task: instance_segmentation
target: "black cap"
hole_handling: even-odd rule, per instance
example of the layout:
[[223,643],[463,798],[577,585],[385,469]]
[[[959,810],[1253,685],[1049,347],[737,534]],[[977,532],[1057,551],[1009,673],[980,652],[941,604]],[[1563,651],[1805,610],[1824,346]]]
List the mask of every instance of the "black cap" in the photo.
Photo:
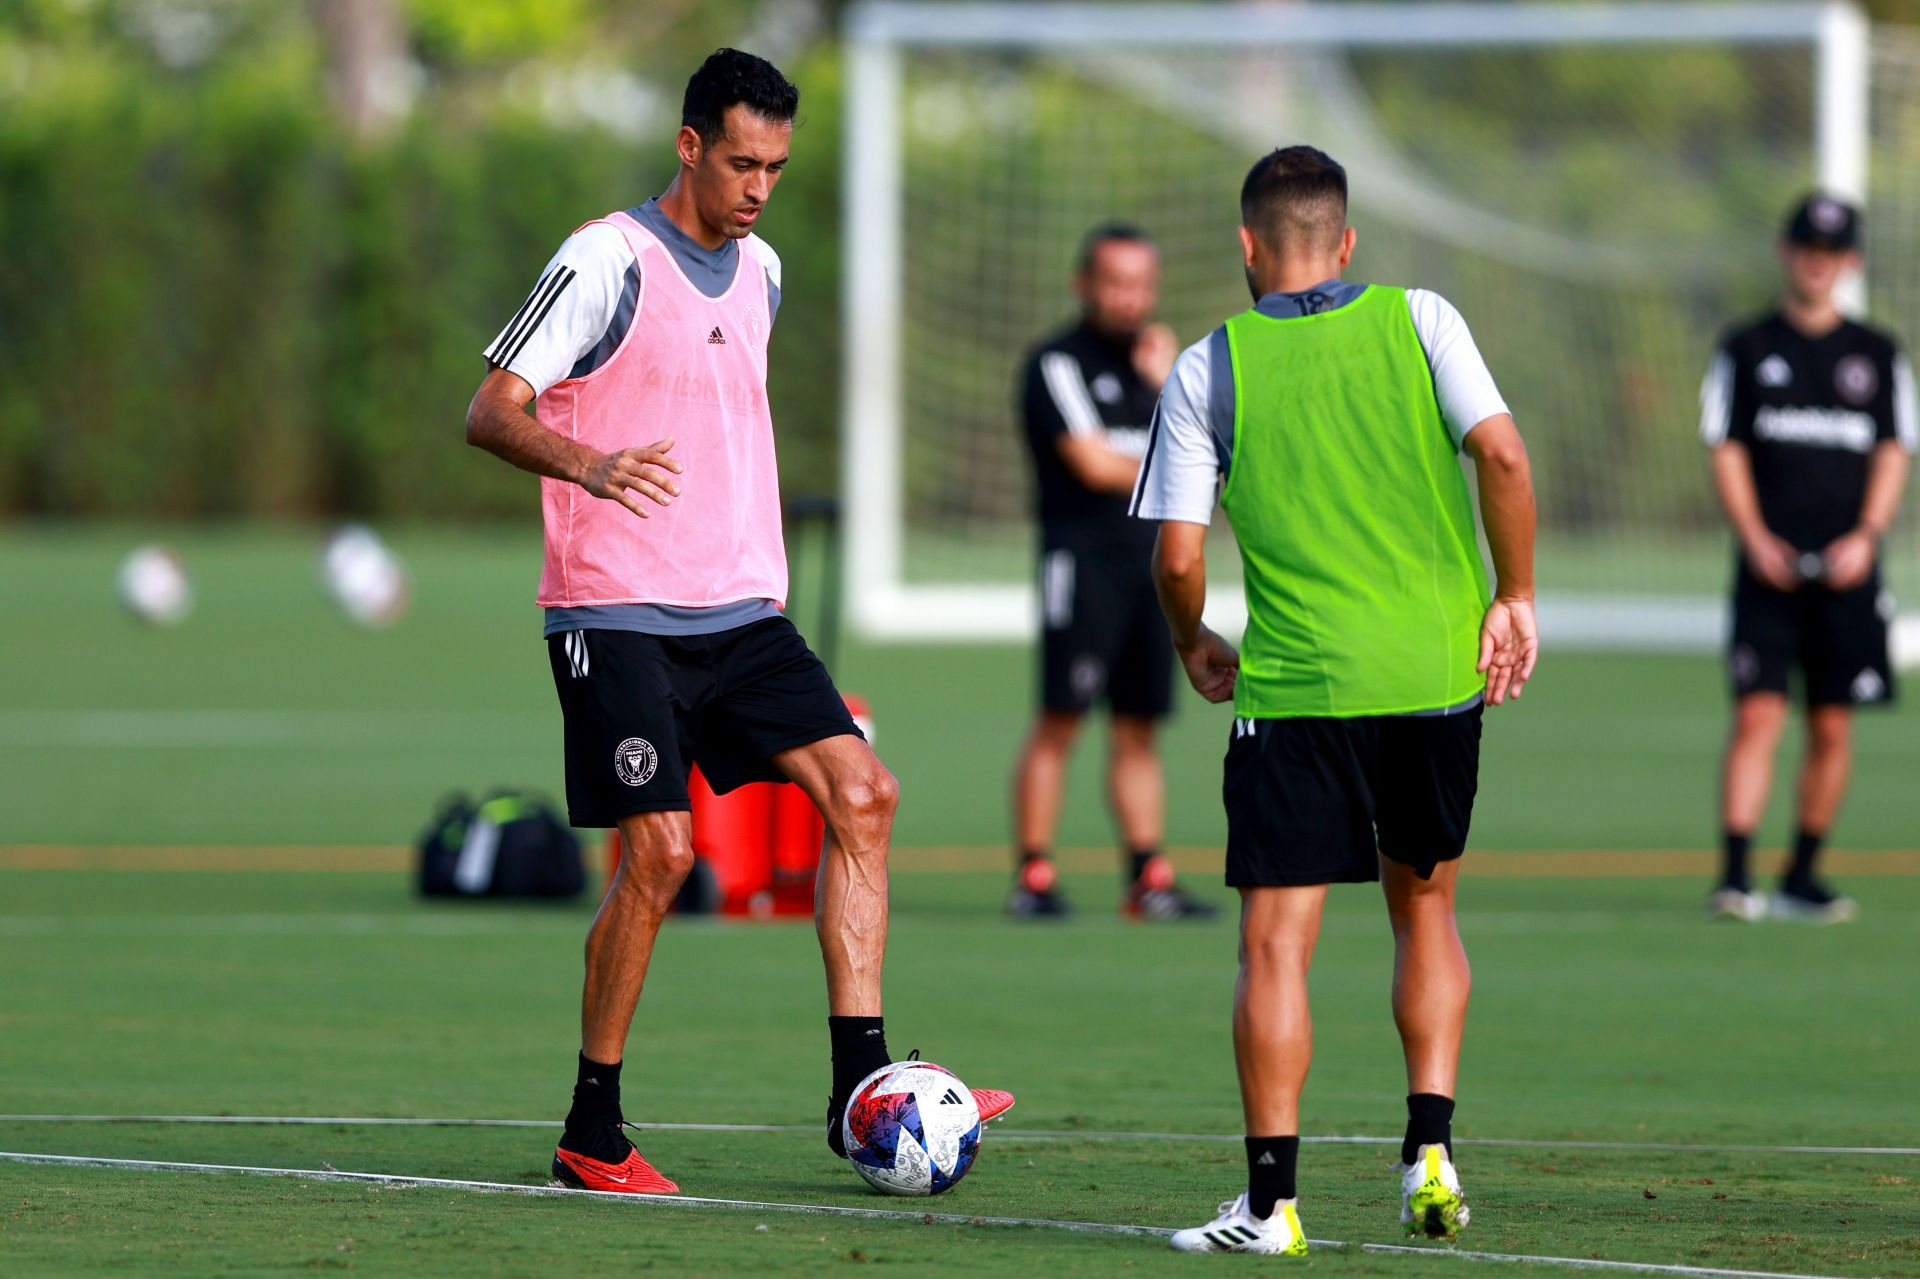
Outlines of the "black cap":
[[1795,245],[1830,250],[1851,250],[1860,246],[1859,213],[1854,207],[1836,198],[1815,192],[1798,204],[1791,214],[1784,233],[1786,241]]

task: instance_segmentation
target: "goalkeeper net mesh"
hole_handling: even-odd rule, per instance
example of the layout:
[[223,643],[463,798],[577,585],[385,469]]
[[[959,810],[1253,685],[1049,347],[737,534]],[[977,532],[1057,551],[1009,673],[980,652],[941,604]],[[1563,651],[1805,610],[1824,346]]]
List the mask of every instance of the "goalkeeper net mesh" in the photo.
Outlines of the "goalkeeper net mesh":
[[[1396,49],[1171,49],[1092,44],[1036,50],[901,46],[897,51],[900,235],[899,571],[911,588],[1022,585],[1034,572],[1030,464],[1015,402],[1023,353],[1075,315],[1069,280],[1079,240],[1092,225],[1119,217],[1147,228],[1163,251],[1161,315],[1188,344],[1249,303],[1235,236],[1238,185],[1252,158],[1276,145],[1310,140],[1347,165],[1358,245],[1350,278],[1434,288],[1465,314],[1532,450],[1540,503],[1540,589],[1604,643],[1713,642],[1732,559],[1699,435],[1698,385],[1719,331],[1768,307],[1779,279],[1773,248],[1786,207],[1812,185],[1816,86],[1810,45]],[[1920,42],[1874,33],[1868,294],[1870,318],[1920,338]],[[1920,542],[1909,514],[1888,547],[1895,592],[1920,598]],[[1216,575],[1237,573],[1223,519],[1214,530]]]

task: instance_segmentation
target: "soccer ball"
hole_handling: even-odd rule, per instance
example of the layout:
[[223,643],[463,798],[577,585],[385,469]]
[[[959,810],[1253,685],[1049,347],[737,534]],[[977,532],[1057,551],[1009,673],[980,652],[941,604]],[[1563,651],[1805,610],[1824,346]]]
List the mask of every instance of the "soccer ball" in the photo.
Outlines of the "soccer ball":
[[322,582],[336,603],[351,620],[365,627],[385,627],[403,617],[411,600],[407,575],[399,560],[372,529],[360,524],[347,524],[335,531],[323,550],[320,567]]
[[890,1194],[920,1196],[944,1193],[964,1177],[977,1156],[981,1130],[978,1108],[968,1087],[949,1071],[930,1062],[912,1060],[890,1064],[869,1075],[854,1091],[842,1119],[846,1153],[859,1175],[877,1189]]
[[121,602],[140,621],[156,626],[173,626],[184,620],[193,606],[193,592],[181,558],[172,548],[163,545],[152,544],[138,547],[125,558],[118,571],[117,588]]

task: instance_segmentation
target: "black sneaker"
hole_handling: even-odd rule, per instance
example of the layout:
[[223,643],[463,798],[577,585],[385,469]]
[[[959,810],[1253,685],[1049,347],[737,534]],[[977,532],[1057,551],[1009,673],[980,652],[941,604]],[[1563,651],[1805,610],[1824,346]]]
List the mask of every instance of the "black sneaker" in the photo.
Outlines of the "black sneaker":
[[1063,918],[1069,913],[1068,903],[1058,889],[1058,872],[1050,858],[1036,857],[1026,861],[1017,872],[1014,887],[1006,906],[1006,913],[1015,918]]
[[1131,920],[1154,922],[1182,920],[1201,921],[1210,920],[1218,916],[1219,908],[1211,903],[1195,899],[1178,887],[1171,865],[1164,856],[1156,855],[1148,860],[1131,886],[1122,905],[1122,914]]
[[1768,899],[1767,914],[1769,919],[1822,924],[1852,922],[1858,915],[1858,905],[1854,899],[1834,892],[1827,886],[1809,876],[1801,879],[1783,879],[1780,888]]

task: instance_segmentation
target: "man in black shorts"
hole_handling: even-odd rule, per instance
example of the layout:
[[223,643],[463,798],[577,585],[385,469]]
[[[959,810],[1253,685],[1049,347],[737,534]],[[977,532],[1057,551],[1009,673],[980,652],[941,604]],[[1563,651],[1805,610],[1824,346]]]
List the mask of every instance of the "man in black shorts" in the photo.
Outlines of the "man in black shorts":
[[[588,935],[576,1088],[551,1168],[556,1179],[579,1188],[622,1193],[673,1193],[679,1188],[645,1161],[625,1136],[619,1082],[624,1050],[662,920],[693,864],[688,782],[696,763],[719,793],[754,780],[792,780],[817,805],[828,825],[816,899],[817,931],[826,972],[832,1069],[826,1131],[830,1149],[844,1155],[839,1119],[855,1085],[890,1060],[881,1017],[881,975],[888,926],[887,859],[898,786],[856,728],[827,671],[779,609],[788,584],[766,377],[766,348],[780,299],[780,260],[753,231],[786,162],[799,93],[769,62],[723,48],[689,79],[677,141],[679,173],[661,197],[583,225],[563,244],[525,304],[485,352],[490,368],[467,413],[468,441],[541,478],[546,554],[540,589],[550,661],[564,717],[568,807],[575,826],[618,826],[624,854]],[[983,1121],[1012,1105],[1009,1093],[976,1091]]]
[[[1702,385],[1702,436],[1712,449],[1715,485],[1739,543],[1728,668],[1736,707],[1722,774],[1723,871],[1707,907],[1712,917],[1751,921],[1766,917],[1823,922],[1849,921],[1858,908],[1815,876],[1816,863],[1845,793],[1850,769],[1852,707],[1890,703],[1895,693],[1887,639],[1893,604],[1883,585],[1878,550],[1899,506],[1916,442],[1914,384],[1910,365],[1892,335],[1845,318],[1833,301],[1836,284],[1861,264],[1859,214],[1841,201],[1817,193],[1792,210],[1780,248],[1786,287],[1778,309],[1724,337]],[[1750,841],[1767,804],[1774,755],[1788,715],[1789,675],[1798,668],[1808,723],[1798,794],[1798,825],[1790,861],[1770,899],[1753,890],[1747,864]]]
[[1173,666],[1149,571],[1153,529],[1126,516],[1154,406],[1175,354],[1175,338],[1166,326],[1149,322],[1157,299],[1159,254],[1143,230],[1112,222],[1093,229],[1084,240],[1073,285],[1083,307],[1076,323],[1037,346],[1025,363],[1019,395],[1026,439],[1033,458],[1041,539],[1042,705],[1015,770],[1014,797],[1018,862],[1007,911],[1017,917],[1058,917],[1068,910],[1051,856],[1068,762],[1086,714],[1100,701],[1110,709],[1109,796],[1125,849],[1123,914],[1144,921],[1211,917],[1217,911],[1182,892],[1161,849],[1164,832],[1164,780],[1156,745],[1157,726],[1170,710]]

